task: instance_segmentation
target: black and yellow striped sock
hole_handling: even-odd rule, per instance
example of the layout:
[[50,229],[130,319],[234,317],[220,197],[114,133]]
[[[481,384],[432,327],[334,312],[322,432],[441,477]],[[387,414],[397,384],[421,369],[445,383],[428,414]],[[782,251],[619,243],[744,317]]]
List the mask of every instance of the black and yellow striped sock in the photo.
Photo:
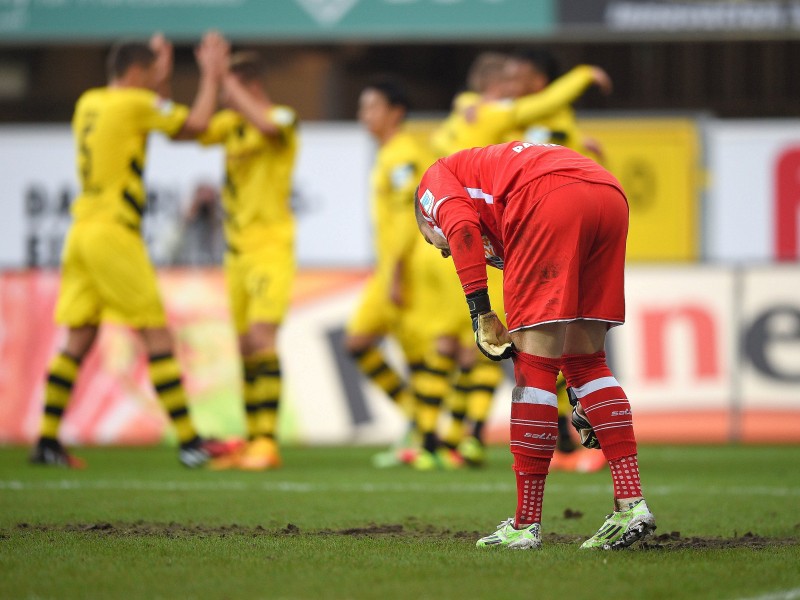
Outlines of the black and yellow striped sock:
[[438,438],[436,431],[442,403],[450,389],[452,374],[455,363],[454,358],[435,351],[426,356],[424,367],[419,371],[414,380],[414,389],[417,400],[417,414],[416,423],[423,440],[423,447],[432,453],[438,446]]
[[400,375],[389,365],[380,349],[374,345],[351,353],[359,369],[365,376],[390,397],[407,416],[413,417],[414,399]]
[[467,412],[468,394],[471,389],[471,367],[465,368],[461,367],[457,374],[451,390],[446,399],[446,404],[449,410],[451,419],[442,441],[448,448],[455,449],[465,436],[465,421]]
[[198,437],[190,417],[188,407],[188,399],[182,382],[180,365],[172,353],[149,356],[149,374],[157,396],[160,402],[167,412],[175,428],[178,440],[181,445],[191,442]]
[[63,352],[56,355],[52,360],[49,366],[45,389],[45,400],[43,417],[40,430],[41,439],[56,440],[65,409],[71,397],[72,392],[80,367],[80,361]]
[[481,360],[473,368],[470,376],[471,386],[468,394],[467,407],[467,417],[474,425],[473,436],[482,441],[483,426],[490,413],[494,393],[504,377],[503,368],[498,364]]
[[260,437],[276,438],[279,405],[281,397],[282,379],[280,360],[276,352],[263,352],[254,356],[255,362],[257,366],[254,387],[254,400],[257,404],[257,409],[255,423],[255,429],[250,432],[251,438]]
[[254,439],[257,429],[257,418],[260,400],[256,394],[256,381],[258,373],[258,365],[257,358],[252,356],[243,357],[242,364],[242,385],[246,423],[248,438]]

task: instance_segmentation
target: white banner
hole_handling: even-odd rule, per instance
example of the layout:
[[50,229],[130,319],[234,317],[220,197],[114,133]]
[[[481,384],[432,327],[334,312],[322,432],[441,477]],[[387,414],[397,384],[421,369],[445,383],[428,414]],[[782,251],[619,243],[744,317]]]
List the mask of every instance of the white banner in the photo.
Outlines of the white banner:
[[800,229],[800,120],[754,120],[750,121],[710,121],[706,128],[707,164],[710,177],[710,183],[704,227],[705,257],[713,261],[726,261],[761,262],[779,260],[797,261],[800,256],[798,240]]
[[[294,177],[293,202],[298,218],[298,258],[302,266],[365,266],[372,261],[372,237],[368,200],[368,179],[374,148],[369,136],[357,124],[313,123],[301,125],[300,151]],[[0,126],[0,174],[3,180],[0,205],[4,218],[0,224],[0,267],[22,267],[28,265],[57,265],[64,234],[69,224],[68,206],[77,189],[72,136],[67,126],[37,126]],[[145,179],[151,203],[143,227],[154,262],[160,265],[172,264],[182,234],[181,219],[198,184],[221,185],[223,178],[222,152],[218,149],[206,149],[190,142],[174,143],[157,134],[150,137]]]
[[734,313],[734,278],[731,269],[695,267],[629,267],[626,273],[626,324],[611,332],[614,368],[634,407],[638,410],[720,409],[729,405],[731,397],[731,375],[734,363],[736,340]]

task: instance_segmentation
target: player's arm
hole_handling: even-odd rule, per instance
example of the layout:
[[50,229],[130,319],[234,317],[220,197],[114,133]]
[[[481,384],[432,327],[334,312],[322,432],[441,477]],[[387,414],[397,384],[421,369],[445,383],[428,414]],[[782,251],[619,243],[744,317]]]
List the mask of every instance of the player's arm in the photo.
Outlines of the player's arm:
[[171,81],[173,70],[173,46],[162,33],[158,32],[153,35],[148,43],[155,56],[155,84],[154,91],[162,98],[167,99],[172,97]]
[[426,165],[422,166],[414,158],[400,161],[391,168],[390,177],[391,186],[390,205],[393,209],[389,237],[389,246],[391,250],[388,259],[390,271],[390,286],[389,295],[392,302],[398,306],[403,306],[405,297],[405,282],[403,276],[406,262],[413,250],[418,235],[413,215],[415,211],[413,207],[416,185]]
[[286,107],[275,106],[269,102],[257,97],[251,93],[238,77],[229,73],[223,79],[223,92],[228,103],[234,110],[240,114],[265,136],[274,137],[282,137],[286,129],[294,126],[297,120],[294,112]]
[[203,38],[195,53],[200,72],[200,78],[196,95],[188,115],[181,128],[172,138],[177,139],[191,139],[195,138],[207,129],[210,121],[216,109],[221,79],[226,71],[230,48],[228,42],[219,34],[215,32],[208,32]]
[[609,93],[611,89],[611,82],[606,72],[598,67],[587,65],[581,65],[573,69],[547,86],[543,91],[516,99],[513,103],[512,116],[516,127],[526,127],[537,121],[547,117],[564,106],[572,103],[583,94],[590,85],[595,84],[605,93]]
[[512,356],[513,348],[509,334],[497,315],[492,309],[488,291],[485,256],[478,215],[474,208],[465,202],[447,202],[439,210],[443,230],[450,245],[450,251],[466,296],[476,343],[480,351],[495,362]]

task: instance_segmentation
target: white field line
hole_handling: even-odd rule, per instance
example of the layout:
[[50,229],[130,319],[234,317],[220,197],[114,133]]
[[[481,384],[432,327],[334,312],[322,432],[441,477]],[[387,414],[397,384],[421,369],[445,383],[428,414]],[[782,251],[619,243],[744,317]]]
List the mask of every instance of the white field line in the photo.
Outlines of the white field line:
[[795,600],[800,599],[800,588],[793,589],[775,592],[762,595],[737,599],[740,600]]
[[[326,484],[310,482],[275,481],[185,481],[113,480],[81,481],[76,478],[47,481],[0,480],[0,492],[47,490],[108,490],[113,491],[130,490],[153,491],[258,491],[300,493],[343,492],[372,493],[463,493],[488,494],[513,492],[516,488],[513,481],[506,483],[466,484],[426,482],[414,483],[366,483],[354,484],[342,483]],[[800,497],[800,487],[736,486],[723,487],[645,486],[647,497],[656,496],[687,495],[777,497]],[[611,485],[573,485],[547,484],[547,491],[581,494],[606,494],[612,491]]]

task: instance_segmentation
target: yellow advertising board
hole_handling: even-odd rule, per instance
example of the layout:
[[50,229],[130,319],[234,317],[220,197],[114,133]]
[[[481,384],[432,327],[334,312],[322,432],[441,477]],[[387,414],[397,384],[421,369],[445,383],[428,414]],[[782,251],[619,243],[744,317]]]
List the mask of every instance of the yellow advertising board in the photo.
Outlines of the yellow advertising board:
[[645,118],[641,119],[584,119],[580,121],[581,132],[599,141],[604,151],[603,163],[622,183],[630,203],[630,226],[627,249],[628,261],[697,261],[700,256],[700,209],[701,187],[699,145],[697,126],[692,119],[666,118]]

